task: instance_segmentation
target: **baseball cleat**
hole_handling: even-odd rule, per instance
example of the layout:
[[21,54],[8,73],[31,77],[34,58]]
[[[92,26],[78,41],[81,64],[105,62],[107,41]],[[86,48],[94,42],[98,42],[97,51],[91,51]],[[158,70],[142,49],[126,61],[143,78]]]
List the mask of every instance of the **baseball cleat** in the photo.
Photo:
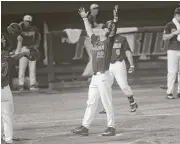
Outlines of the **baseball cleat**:
[[19,85],[19,90],[20,92],[24,91],[24,86],[23,85]]
[[173,95],[174,94],[167,94],[166,98],[169,99],[175,99]]
[[167,89],[167,86],[165,85],[161,85],[160,88],[163,89]]
[[98,113],[100,114],[106,114],[106,110],[104,108],[103,110]]
[[102,134],[102,136],[115,136],[116,134],[115,128],[112,127],[108,127]]
[[13,144],[13,141],[11,140],[7,141],[6,140],[5,144]]
[[30,87],[31,92],[32,91],[38,91],[39,89],[37,86],[33,85]]
[[138,108],[138,104],[135,102],[134,102],[130,104],[130,110],[131,108],[130,112],[136,112],[137,108]]
[[88,129],[85,127],[81,125],[81,126],[78,127],[70,131],[73,132],[75,134],[84,136],[88,136],[89,134]]

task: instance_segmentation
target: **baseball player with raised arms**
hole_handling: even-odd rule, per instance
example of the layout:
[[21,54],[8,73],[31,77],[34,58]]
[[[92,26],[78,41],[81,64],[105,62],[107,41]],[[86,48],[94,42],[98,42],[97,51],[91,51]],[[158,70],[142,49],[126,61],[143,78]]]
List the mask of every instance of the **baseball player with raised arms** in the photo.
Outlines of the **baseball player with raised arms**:
[[113,11],[113,16],[114,16],[113,20],[107,22],[104,26],[102,30],[102,35],[100,36],[95,36],[95,35],[92,30],[91,26],[87,18],[88,13],[87,11],[86,13],[84,8],[79,8],[79,13],[83,20],[85,25],[86,31],[91,40],[93,47],[91,51],[92,55],[92,59],[93,63],[92,62],[93,70],[93,74],[91,82],[89,86],[89,91],[88,95],[87,106],[82,124],[78,127],[72,130],[73,133],[79,135],[88,136],[89,134],[88,130],[94,118],[97,109],[99,98],[101,97],[102,102],[105,109],[106,109],[107,115],[107,128],[102,134],[102,136],[113,136],[116,134],[115,129],[115,123],[114,112],[112,102],[112,90],[111,86],[112,84],[109,68],[112,52],[112,48],[117,28],[118,14],[118,6],[116,5]]
[[[9,75],[11,71],[12,66],[16,63],[18,59],[24,56],[28,56],[30,53],[31,52],[27,49],[23,51],[25,52],[21,52],[15,55],[10,55],[10,51],[8,50],[6,46],[7,40],[4,36],[5,35],[1,34],[1,118],[3,130],[2,133],[2,138],[5,142],[7,144],[12,144],[13,142],[13,116],[14,110],[13,99],[11,91],[9,85]],[[18,40],[18,44],[17,51],[19,51],[21,47],[22,41],[22,37],[20,36],[16,39]]]
[[[119,35],[115,37],[115,41],[113,47],[111,59],[110,69],[109,70],[112,77],[112,81],[114,81],[114,77],[115,78],[119,86],[122,90],[123,92],[127,97],[129,101],[131,110],[129,111],[134,112],[135,112],[138,106],[134,99],[133,94],[133,93],[130,86],[128,85],[127,76],[127,71],[125,61],[126,56],[130,64],[130,68],[128,72],[128,73],[132,73],[134,70],[134,65],[133,60],[132,53],[130,49],[129,45],[126,38],[120,35]],[[101,111],[100,114],[106,113],[105,109]],[[113,85],[113,82],[112,83]]]

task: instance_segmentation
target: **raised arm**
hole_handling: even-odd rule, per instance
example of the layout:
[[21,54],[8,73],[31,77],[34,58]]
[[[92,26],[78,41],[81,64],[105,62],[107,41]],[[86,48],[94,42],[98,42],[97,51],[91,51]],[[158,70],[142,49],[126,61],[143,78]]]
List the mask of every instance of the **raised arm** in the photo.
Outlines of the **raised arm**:
[[117,30],[118,16],[118,5],[115,5],[113,11],[113,22],[114,24],[112,29],[109,35],[110,37],[114,37],[116,34]]
[[95,33],[93,33],[91,24],[89,22],[87,17],[89,12],[86,12],[84,8],[83,7],[79,9],[79,13],[84,22],[85,28],[87,33],[90,38],[91,38],[91,36]]

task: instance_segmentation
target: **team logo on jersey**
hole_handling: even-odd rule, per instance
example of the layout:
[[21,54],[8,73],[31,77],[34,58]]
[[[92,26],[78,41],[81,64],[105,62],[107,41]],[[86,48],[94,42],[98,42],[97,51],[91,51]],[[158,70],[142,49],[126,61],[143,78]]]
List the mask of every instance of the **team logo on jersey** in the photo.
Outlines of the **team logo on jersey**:
[[113,48],[117,49],[115,48],[121,48],[122,44],[120,43],[114,43]]
[[29,32],[23,32],[21,33],[25,36],[34,36],[35,35],[35,31],[31,31]]
[[116,50],[116,55],[118,55],[119,57],[120,53],[120,49],[116,49],[115,52]]
[[93,46],[92,50],[95,51],[104,50],[104,43],[100,41],[99,41]]
[[8,71],[8,63],[6,62],[2,63],[1,64],[1,76],[6,76]]

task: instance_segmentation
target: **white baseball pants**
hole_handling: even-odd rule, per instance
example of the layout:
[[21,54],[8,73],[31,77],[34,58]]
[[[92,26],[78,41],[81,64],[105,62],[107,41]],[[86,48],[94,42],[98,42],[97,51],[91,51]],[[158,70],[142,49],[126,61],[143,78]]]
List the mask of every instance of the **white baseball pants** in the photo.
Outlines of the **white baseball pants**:
[[[30,84],[31,86],[36,84],[36,61],[31,61],[26,58],[27,57],[21,57],[23,58],[19,59],[19,85],[24,85],[25,72],[27,67],[28,64],[29,66],[29,70]],[[25,51],[23,50],[27,48],[26,47],[22,47],[22,51]]]
[[127,71],[125,61],[123,60],[122,62],[118,61],[117,60],[114,64],[110,64],[110,68],[109,69],[112,80],[112,85],[114,81],[114,77],[115,78],[119,86],[122,90],[125,95],[128,96],[132,96],[133,94],[133,93],[130,86],[128,85],[127,76]]
[[168,53],[168,60],[166,61],[168,61],[167,65],[168,63],[168,68],[167,83],[168,88],[167,90],[167,94],[171,94],[172,92],[172,95],[174,91],[174,87],[177,73],[178,73],[178,88],[177,92],[180,93],[180,78],[179,80],[180,74],[180,51],[176,50],[168,50],[167,55]]
[[3,135],[3,139],[7,142],[12,141],[13,135],[13,118],[14,110],[13,99],[11,91],[9,85],[3,88],[1,88],[1,124],[2,122],[1,134]]
[[95,75],[92,76],[92,78],[91,82],[89,86],[89,91],[88,95],[87,106],[82,124],[84,126],[88,129],[91,123],[94,118],[97,109],[99,98],[101,97],[102,102],[105,109],[107,113],[107,126],[110,127],[114,127],[115,129],[115,122],[114,113],[113,109],[112,98],[111,77],[109,71],[107,71],[103,74],[99,73],[99,72]]

